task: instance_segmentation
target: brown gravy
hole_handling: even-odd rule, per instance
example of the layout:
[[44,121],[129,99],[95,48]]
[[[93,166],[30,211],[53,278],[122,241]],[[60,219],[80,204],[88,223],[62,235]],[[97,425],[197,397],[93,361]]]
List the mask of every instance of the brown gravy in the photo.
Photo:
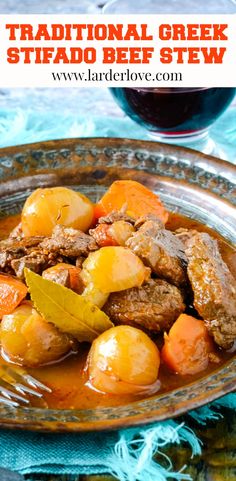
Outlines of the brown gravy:
[[[69,356],[60,362],[52,365],[34,369],[28,369],[28,372],[47,385],[52,389],[52,394],[44,394],[45,402],[36,403],[37,406],[43,406],[51,408],[66,409],[78,409],[91,408],[105,406],[116,406],[128,403],[139,399],[139,396],[129,395],[124,395],[120,396],[108,394],[102,394],[97,392],[86,385],[87,379],[84,369],[88,352],[90,346],[83,344],[80,348],[78,354]],[[174,230],[180,227],[185,227],[207,232],[218,240],[222,256],[236,278],[236,249],[230,245],[218,234],[211,229],[196,221],[187,218],[178,214],[171,214],[166,228]],[[211,363],[206,371],[194,376],[180,376],[172,373],[162,365],[160,369],[161,392],[169,391],[189,383],[204,376],[217,369],[233,355],[219,350],[220,363],[216,364]],[[0,239],[5,238],[12,229],[16,226],[20,219],[19,215],[0,219]],[[0,358],[0,364],[7,362]]]

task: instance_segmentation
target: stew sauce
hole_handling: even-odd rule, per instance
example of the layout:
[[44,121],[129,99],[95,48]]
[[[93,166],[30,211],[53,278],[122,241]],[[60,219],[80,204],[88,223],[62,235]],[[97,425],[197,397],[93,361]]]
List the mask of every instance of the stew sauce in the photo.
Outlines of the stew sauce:
[[[44,397],[44,401],[32,400],[32,404],[36,406],[63,409],[86,409],[105,406],[117,406],[140,399],[144,395],[124,395],[120,396],[111,394],[104,394],[100,393],[88,386],[88,379],[86,373],[86,359],[91,345],[81,344],[78,353],[69,355],[62,360],[53,365],[49,365],[39,368],[26,370],[33,376],[47,385],[52,389],[52,394],[45,393]],[[170,214],[166,228],[173,230],[182,227],[207,232],[218,240],[222,257],[229,267],[233,275],[236,277],[236,249],[227,243],[220,235],[204,225],[194,220],[190,219],[178,214]],[[186,376],[182,376],[172,373],[163,365],[161,366],[159,376],[161,384],[160,392],[166,392],[187,384],[205,376],[217,369],[229,359],[233,354],[229,352],[218,349],[219,363],[210,363],[206,370],[197,375]],[[0,219],[0,239],[5,238],[15,226],[19,223],[20,217],[18,215]],[[7,364],[6,360],[0,358],[0,364]],[[158,348],[161,341],[157,338]]]

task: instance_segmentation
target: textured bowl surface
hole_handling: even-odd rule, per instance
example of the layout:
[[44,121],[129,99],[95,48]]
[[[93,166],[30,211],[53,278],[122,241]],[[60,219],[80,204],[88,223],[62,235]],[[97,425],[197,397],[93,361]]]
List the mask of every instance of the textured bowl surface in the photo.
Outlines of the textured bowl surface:
[[[181,213],[205,223],[217,231],[232,243],[236,243],[235,225],[236,221],[236,166],[191,150],[152,142],[122,139],[91,138],[82,140],[76,139],[53,141],[10,148],[0,149],[0,215],[3,216],[19,212],[27,195],[37,187],[61,185],[70,186],[88,195],[95,202],[115,179],[135,179],[159,193],[167,208]],[[11,408],[0,404],[0,425],[6,427],[51,431],[81,431],[114,429],[138,424],[142,424],[177,416],[235,390],[236,356],[218,369],[199,380],[173,391],[118,407],[110,407],[86,410],[60,410],[29,408]]]

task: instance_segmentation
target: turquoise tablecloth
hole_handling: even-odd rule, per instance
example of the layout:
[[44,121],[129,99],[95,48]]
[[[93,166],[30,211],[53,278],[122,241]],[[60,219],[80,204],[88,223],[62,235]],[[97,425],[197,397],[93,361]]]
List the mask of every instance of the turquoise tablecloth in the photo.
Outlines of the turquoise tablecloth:
[[[75,137],[124,137],[138,139],[150,139],[147,131],[125,116],[114,102],[109,92],[105,89],[58,89],[54,91],[46,89],[29,90],[17,89],[15,90],[4,90],[2,99],[0,90],[0,147],[8,146],[44,140]],[[229,161],[236,163],[236,98],[229,108],[212,127],[210,132],[211,136],[225,156]]]

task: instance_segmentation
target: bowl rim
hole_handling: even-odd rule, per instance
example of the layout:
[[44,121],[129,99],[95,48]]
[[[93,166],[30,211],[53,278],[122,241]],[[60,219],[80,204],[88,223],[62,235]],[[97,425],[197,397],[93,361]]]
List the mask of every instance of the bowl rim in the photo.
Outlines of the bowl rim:
[[[137,404],[147,401],[151,402],[155,399],[157,403],[171,394],[179,393],[180,389],[193,392],[195,385],[202,384],[202,395],[198,397],[193,396],[187,407],[181,400],[179,405],[175,403],[167,405],[162,409],[161,414],[159,407],[151,411],[146,410],[145,414],[143,413],[121,417],[104,419],[93,421],[84,421],[78,417],[82,411],[88,416],[97,409],[84,410],[54,409],[28,407],[12,408],[7,408],[8,414],[11,414],[11,418],[6,419],[2,414],[0,409],[0,428],[19,429],[44,432],[86,432],[109,431],[145,425],[150,425],[156,422],[164,421],[188,414],[192,410],[200,408],[236,390],[236,384],[235,375],[233,382],[230,375],[229,381],[224,380],[223,393],[220,387],[216,388],[208,395],[207,400],[203,399],[204,393],[204,389],[208,387],[209,380],[214,380],[217,373],[227,375],[228,370],[236,371],[236,355],[220,368],[201,378],[180,388],[158,395],[158,394],[146,399],[130,403],[123,406],[102,408],[102,412],[112,409],[123,408],[135,408]],[[64,420],[56,420],[57,415]]]
[[72,145],[76,143],[83,145],[89,144],[89,142],[107,142],[108,144],[119,143],[126,146],[130,146],[134,143],[141,147],[149,145],[150,146],[159,148],[169,154],[174,154],[177,152],[189,155],[190,159],[194,160],[200,158],[210,161],[213,165],[222,166],[229,172],[234,171],[236,176],[236,165],[231,162],[187,147],[165,143],[153,140],[149,140],[135,139],[127,137],[106,137],[97,136],[93,137],[75,137],[55,139],[14,145],[0,148],[0,160],[3,155],[11,154],[10,155],[23,151],[21,150],[35,150],[39,148],[43,148],[64,147]]

